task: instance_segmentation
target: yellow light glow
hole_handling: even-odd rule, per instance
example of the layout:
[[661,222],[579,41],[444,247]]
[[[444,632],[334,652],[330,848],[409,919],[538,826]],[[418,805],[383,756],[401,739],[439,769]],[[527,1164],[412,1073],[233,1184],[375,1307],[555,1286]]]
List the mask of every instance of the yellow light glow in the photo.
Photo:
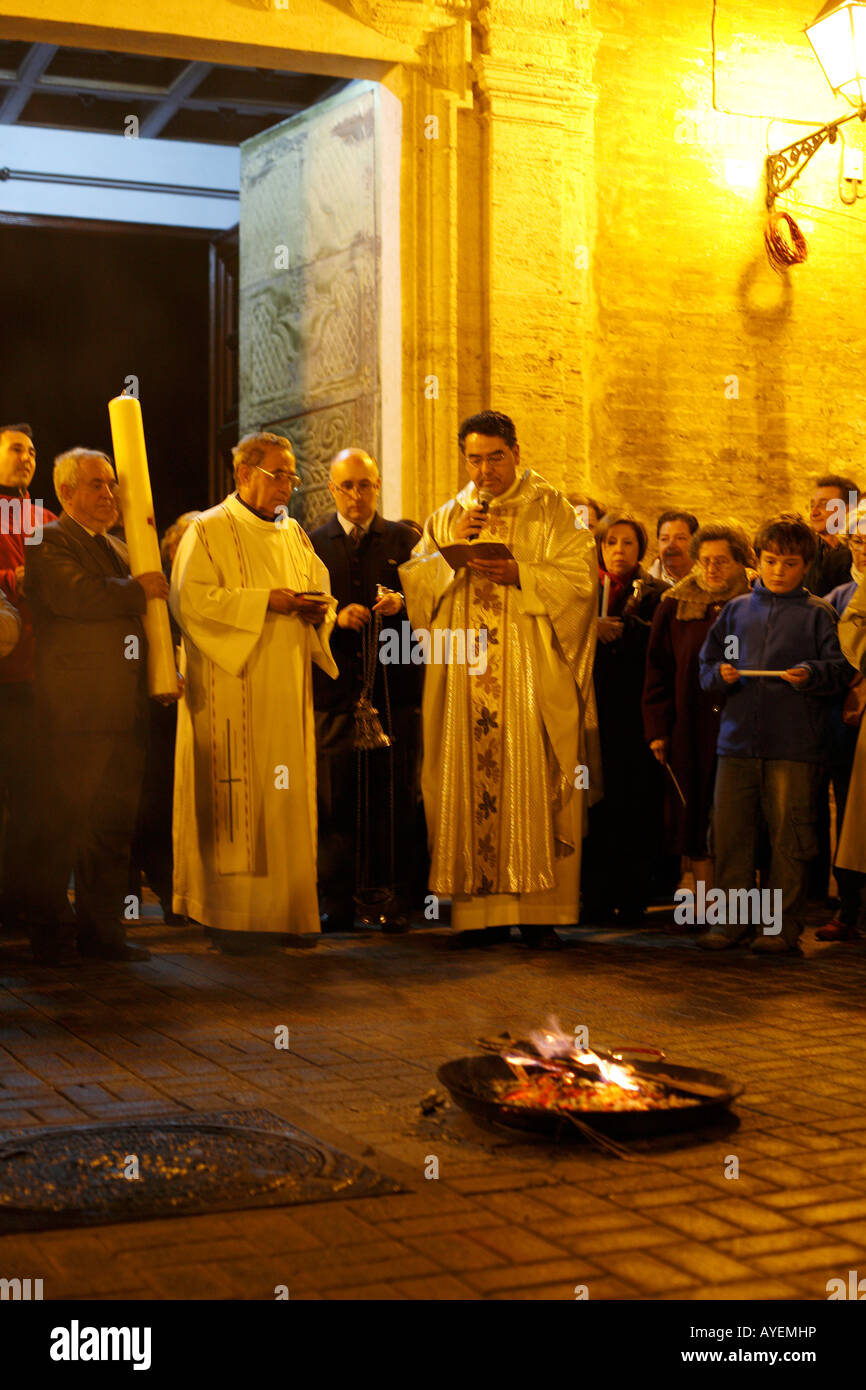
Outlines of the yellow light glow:
[[830,0],[805,32],[833,92],[845,96],[850,103],[859,108],[866,101],[866,5],[861,0]]
[[761,166],[754,160],[730,157],[724,160],[724,177],[730,188],[745,190],[753,190],[758,187],[761,175]]

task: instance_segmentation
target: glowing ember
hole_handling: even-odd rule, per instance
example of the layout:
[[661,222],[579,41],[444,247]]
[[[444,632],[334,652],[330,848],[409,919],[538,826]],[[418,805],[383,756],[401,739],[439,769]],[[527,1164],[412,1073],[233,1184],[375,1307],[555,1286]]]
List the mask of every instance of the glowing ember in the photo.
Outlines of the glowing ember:
[[693,1107],[699,1104],[698,1099],[669,1092],[659,1084],[647,1083],[636,1090],[625,1090],[613,1082],[586,1080],[572,1072],[555,1075],[545,1072],[540,1075],[536,1073],[517,1080],[497,1081],[494,1088],[498,1099],[510,1105],[568,1113],[584,1111],[639,1111]]
[[510,1046],[500,1054],[514,1072],[516,1082],[498,1082],[497,1091],[502,1099],[513,1104],[564,1111],[583,1110],[623,1110],[673,1108],[699,1104],[697,1100],[678,1093],[648,1078],[640,1079],[634,1068],[610,1054],[603,1054],[577,1045],[574,1038],[563,1031],[555,1018],[551,1018],[544,1029],[530,1034],[526,1047]]

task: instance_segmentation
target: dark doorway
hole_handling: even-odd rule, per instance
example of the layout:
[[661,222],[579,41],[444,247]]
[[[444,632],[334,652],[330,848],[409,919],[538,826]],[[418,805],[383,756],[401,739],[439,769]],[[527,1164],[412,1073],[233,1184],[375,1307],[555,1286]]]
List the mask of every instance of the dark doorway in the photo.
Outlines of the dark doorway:
[[81,443],[112,453],[107,401],[124,390],[127,377],[137,376],[143,413],[157,524],[160,533],[182,511],[209,506],[209,319],[210,237],[208,233],[57,221],[47,226],[35,220],[29,225],[0,225],[0,295],[3,329],[0,339],[0,423],[27,421],[33,426],[38,462],[32,492],[53,506],[52,462],[61,450]]

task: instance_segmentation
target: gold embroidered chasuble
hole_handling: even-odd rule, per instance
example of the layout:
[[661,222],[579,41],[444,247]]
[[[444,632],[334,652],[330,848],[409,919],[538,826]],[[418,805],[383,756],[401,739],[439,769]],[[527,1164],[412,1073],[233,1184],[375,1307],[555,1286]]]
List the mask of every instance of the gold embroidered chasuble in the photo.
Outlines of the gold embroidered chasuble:
[[298,523],[286,517],[278,523],[260,518],[233,495],[198,518],[183,536],[173,567],[170,604],[183,633],[182,669],[186,686],[178,711],[173,827],[174,863],[173,908],[208,926],[228,930],[301,934],[320,930],[316,888],[316,772],[311,660],[333,677],[338,673],[329,645],[333,608],[318,629],[267,608],[271,589],[330,591],[329,575]]
[[455,540],[454,530],[464,512],[479,502],[472,483],[428,519],[422,540],[400,572],[413,629],[486,632],[486,670],[455,661],[427,665],[423,703],[424,747],[422,787],[431,845],[430,890],[452,898],[452,924],[459,930],[510,924],[563,924],[577,921],[581,843],[587,802],[600,796],[600,761],[592,674],[596,629],[597,560],[594,542],[565,497],[538,475],[526,469],[503,495],[491,500],[482,538],[506,542],[519,565],[520,587],[496,584],[465,568],[454,573],[436,546]]

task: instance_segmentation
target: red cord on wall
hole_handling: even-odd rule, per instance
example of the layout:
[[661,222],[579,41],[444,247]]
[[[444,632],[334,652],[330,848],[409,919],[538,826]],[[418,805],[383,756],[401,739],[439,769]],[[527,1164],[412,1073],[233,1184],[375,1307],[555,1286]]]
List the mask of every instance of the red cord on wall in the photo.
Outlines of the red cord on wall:
[[794,219],[786,212],[774,212],[769,215],[765,228],[764,236],[768,257],[773,268],[780,273],[792,265],[803,263],[807,259],[808,249],[806,240]]

